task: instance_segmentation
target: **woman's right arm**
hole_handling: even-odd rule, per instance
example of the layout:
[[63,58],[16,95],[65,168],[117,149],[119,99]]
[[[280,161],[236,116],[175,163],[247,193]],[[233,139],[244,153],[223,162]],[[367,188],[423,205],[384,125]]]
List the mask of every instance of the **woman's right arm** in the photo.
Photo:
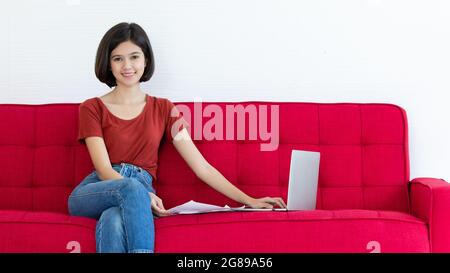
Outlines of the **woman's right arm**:
[[93,164],[98,175],[101,180],[105,180],[122,179],[123,177],[116,171],[112,168],[107,150],[103,138],[95,136],[90,137],[86,137],[85,142]]

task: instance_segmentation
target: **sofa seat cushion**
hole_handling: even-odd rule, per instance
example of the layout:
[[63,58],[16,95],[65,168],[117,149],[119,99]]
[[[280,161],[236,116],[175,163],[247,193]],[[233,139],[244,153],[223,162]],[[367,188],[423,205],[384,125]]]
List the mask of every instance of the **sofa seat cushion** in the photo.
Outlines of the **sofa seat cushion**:
[[66,253],[77,251],[86,252],[95,252],[95,229],[96,221],[88,218],[71,216],[59,213],[43,212],[35,212],[12,210],[0,210],[0,252],[42,252],[51,253],[53,252]]
[[155,221],[156,229],[155,252],[226,252],[230,253],[293,252],[430,252],[427,226],[423,221],[405,213],[390,211],[362,210],[316,210],[314,211],[267,212],[220,212],[204,214],[180,215],[160,218]]

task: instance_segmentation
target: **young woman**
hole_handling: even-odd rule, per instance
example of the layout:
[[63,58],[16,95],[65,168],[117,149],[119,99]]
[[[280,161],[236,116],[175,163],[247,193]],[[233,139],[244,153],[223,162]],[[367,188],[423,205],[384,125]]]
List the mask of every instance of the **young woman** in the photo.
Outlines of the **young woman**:
[[280,197],[252,198],[237,188],[204,159],[192,141],[184,125],[179,126],[173,135],[172,127],[180,123],[181,115],[170,115],[174,104],[166,99],[150,96],[141,89],[140,83],[150,79],[154,70],[154,58],[149,40],[144,30],[135,23],[120,23],[110,29],[104,36],[99,45],[96,57],[95,72],[98,79],[114,89],[107,94],[84,101],[79,107],[79,130],[78,141],[86,144],[95,169],[73,191],[69,197],[68,204],[70,214],[98,219],[96,230],[96,252],[154,252],[154,229],[153,214],[158,217],[166,216],[170,214],[164,207],[162,200],[157,195],[151,184],[156,178],[158,148],[163,138],[172,142],[175,148],[199,178],[217,191],[234,200],[253,208],[271,208],[276,205],[280,207],[287,207]]

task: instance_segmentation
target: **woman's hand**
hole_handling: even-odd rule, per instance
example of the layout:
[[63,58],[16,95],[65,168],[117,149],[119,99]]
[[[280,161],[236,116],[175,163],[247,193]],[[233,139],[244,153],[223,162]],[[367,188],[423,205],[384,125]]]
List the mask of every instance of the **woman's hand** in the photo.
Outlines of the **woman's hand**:
[[167,216],[171,215],[171,213],[165,209],[162,201],[161,198],[160,198],[153,193],[151,192],[149,192],[149,193],[151,200],[151,208],[154,214],[155,214],[160,217]]
[[281,208],[285,208],[287,207],[285,203],[282,198],[278,197],[263,197],[265,198],[260,198],[258,199],[252,198],[246,205],[252,208],[267,208],[272,209],[275,205]]

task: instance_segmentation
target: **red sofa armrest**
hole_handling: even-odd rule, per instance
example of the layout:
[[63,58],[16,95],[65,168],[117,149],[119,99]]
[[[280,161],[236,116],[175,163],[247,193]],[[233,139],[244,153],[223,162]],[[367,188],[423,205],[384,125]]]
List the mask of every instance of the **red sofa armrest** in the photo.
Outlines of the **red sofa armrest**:
[[443,179],[429,178],[415,178],[410,183],[410,190],[411,212],[413,215],[423,220],[428,224],[431,249],[432,252],[450,252],[450,184]]

